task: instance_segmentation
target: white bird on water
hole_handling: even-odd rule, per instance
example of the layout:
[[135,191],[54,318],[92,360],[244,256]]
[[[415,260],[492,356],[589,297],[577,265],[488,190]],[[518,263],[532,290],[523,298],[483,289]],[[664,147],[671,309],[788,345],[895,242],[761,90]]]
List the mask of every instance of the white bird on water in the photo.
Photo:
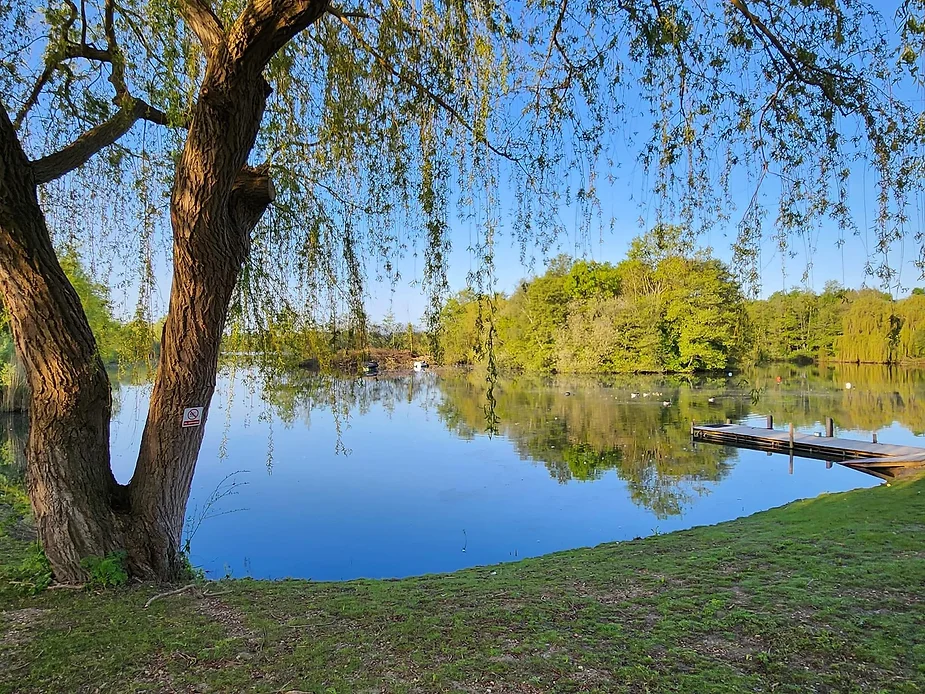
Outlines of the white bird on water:
[[668,407],[672,404],[671,403],[670,401],[663,401],[662,404],[663,406]]
[[632,393],[631,394],[631,398],[635,399],[636,398],[639,396],[639,393],[634,393],[636,392]]
[[848,382],[846,383],[845,384],[845,388],[846,390],[850,390],[852,387],[852,383]]

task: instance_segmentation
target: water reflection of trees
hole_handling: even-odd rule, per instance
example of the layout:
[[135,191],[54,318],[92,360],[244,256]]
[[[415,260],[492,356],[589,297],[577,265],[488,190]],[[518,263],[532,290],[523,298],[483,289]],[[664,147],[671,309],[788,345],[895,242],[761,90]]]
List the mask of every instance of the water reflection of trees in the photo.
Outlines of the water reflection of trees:
[[259,376],[263,398],[284,423],[309,422],[312,410],[328,410],[334,415],[338,429],[354,414],[367,414],[374,405],[392,413],[399,403],[413,403],[425,410],[435,410],[446,427],[458,437],[471,438],[486,433],[487,425],[497,416],[496,431],[509,439],[522,459],[540,462],[558,482],[597,480],[610,470],[626,482],[633,500],[663,518],[680,512],[692,495],[701,493],[706,482],[719,481],[730,471],[734,450],[712,446],[692,446],[688,435],[691,422],[739,421],[771,412],[779,425],[792,421],[799,427],[813,427],[830,415],[842,429],[876,430],[898,422],[918,434],[925,428],[925,371],[865,365],[808,366],[772,365],[729,376],[713,377],[620,376],[602,377],[560,376],[516,376],[503,379],[495,386],[493,411],[486,413],[487,387],[484,371],[447,371],[440,374],[411,374],[348,379],[299,371],[265,370]]
[[[484,434],[492,417],[497,417],[496,430],[510,440],[522,458],[543,464],[559,482],[596,480],[611,470],[627,483],[632,499],[662,517],[678,514],[691,495],[700,493],[705,483],[722,479],[728,473],[735,451],[715,446],[692,446],[689,438],[690,422],[740,421],[771,413],[780,427],[791,421],[801,428],[820,427],[825,417],[832,416],[838,428],[868,431],[885,428],[896,422],[919,435],[925,434],[925,370],[869,365],[794,366],[786,364],[757,368],[728,377],[607,376],[517,376],[502,379],[494,388],[495,408],[486,414],[487,388],[484,371],[450,371],[351,378],[280,368],[226,365],[225,375],[238,393],[246,391],[262,400],[267,411],[261,417],[280,420],[287,426],[310,423],[312,412],[330,411],[339,435],[355,414],[366,415],[374,406],[390,414],[401,404],[412,404],[425,412],[436,411],[443,424],[458,437],[469,438]],[[129,380],[114,378],[115,402],[119,402],[118,384]],[[24,442],[24,431],[16,431],[16,447]],[[0,444],[14,437],[0,430]],[[145,380],[138,374],[131,374],[134,383]],[[233,425],[229,408],[226,430]]]
[[[874,431],[887,427],[897,422],[917,435],[925,435],[925,370],[891,367],[883,365],[838,364],[825,366],[794,367],[787,365],[775,365],[754,370],[751,375],[755,386],[761,389],[762,396],[757,410],[774,414],[778,422],[792,422],[799,427],[809,427],[822,422],[825,417],[833,417],[838,428]],[[782,379],[779,385],[776,380],[779,375]]]
[[[663,517],[679,513],[692,494],[701,493],[704,482],[721,480],[729,470],[733,451],[720,447],[692,446],[689,437],[689,421],[744,416],[750,403],[747,397],[731,398],[718,404],[709,402],[704,390],[712,383],[702,379],[612,377],[608,378],[544,377],[525,376],[502,381],[495,389],[499,433],[511,440],[522,458],[541,462],[558,482],[597,480],[610,469],[627,482],[633,500]],[[485,430],[485,382],[481,373],[447,374],[439,381],[444,397],[437,410],[449,429],[467,438]]]
[[346,422],[353,414],[366,415],[374,405],[389,413],[393,413],[399,403],[416,403],[426,410],[436,401],[438,393],[435,375],[427,372],[396,375],[353,378],[311,372],[304,370],[280,370],[262,370],[259,375],[262,398],[270,405],[278,418],[288,426],[300,421],[309,424],[312,411],[317,410],[329,411]]
[[28,429],[27,415],[23,413],[0,413],[0,475],[12,481],[20,481],[24,478],[26,464],[25,451],[27,441]]
[[[771,365],[724,377],[551,377],[521,376],[504,380],[494,388],[499,432],[511,440],[522,457],[543,463],[557,481],[595,480],[610,469],[627,482],[633,499],[662,517],[678,513],[690,494],[699,492],[704,482],[720,480],[729,471],[733,450],[719,447],[690,445],[689,430],[691,422],[737,421],[772,413],[779,425],[792,421],[798,427],[813,428],[830,415],[841,429],[877,430],[897,422],[920,436],[925,428],[925,371],[874,365],[838,365],[826,366]],[[448,428],[464,438],[486,432],[486,385],[482,372],[445,374],[440,383],[444,398],[437,409]]]

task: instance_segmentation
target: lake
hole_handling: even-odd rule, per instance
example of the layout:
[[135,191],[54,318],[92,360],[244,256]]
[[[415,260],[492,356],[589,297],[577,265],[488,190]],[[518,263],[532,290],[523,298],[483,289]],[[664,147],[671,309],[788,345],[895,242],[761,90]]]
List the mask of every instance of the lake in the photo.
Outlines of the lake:
[[[826,462],[796,459],[791,473],[788,457],[690,442],[690,421],[759,423],[771,412],[778,428],[792,421],[800,431],[822,431],[825,416],[834,416],[838,436],[868,439],[876,431],[882,442],[925,445],[925,371],[870,366],[798,367],[764,367],[722,378],[523,376],[502,379],[489,395],[484,373],[453,370],[340,379],[299,371],[224,368],[219,378],[190,499],[187,525],[192,561],[211,577],[307,578],[319,580],[394,577],[448,571],[721,522],[806,497],[880,484],[876,478]],[[130,479],[151,386],[123,381],[115,389],[116,412],[112,426],[113,466],[120,482]]]

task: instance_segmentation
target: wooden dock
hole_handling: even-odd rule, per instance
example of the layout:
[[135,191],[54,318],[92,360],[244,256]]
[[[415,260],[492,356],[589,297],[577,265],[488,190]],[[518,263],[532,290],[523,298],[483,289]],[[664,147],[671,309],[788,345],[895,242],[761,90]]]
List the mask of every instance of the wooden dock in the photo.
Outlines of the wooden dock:
[[691,435],[694,441],[747,448],[839,463],[885,479],[900,477],[925,468],[925,448],[812,435],[797,432],[745,426],[733,424],[691,425]]

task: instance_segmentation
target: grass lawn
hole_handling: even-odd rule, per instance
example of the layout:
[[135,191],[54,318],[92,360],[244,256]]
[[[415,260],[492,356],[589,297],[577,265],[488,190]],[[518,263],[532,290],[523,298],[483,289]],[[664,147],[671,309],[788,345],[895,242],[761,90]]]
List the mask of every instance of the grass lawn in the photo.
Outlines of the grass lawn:
[[[925,479],[816,498],[720,525],[454,573],[401,580],[330,583],[240,580],[207,584],[208,598],[192,591],[143,605],[164,587],[145,586],[96,592],[47,591],[35,597],[21,597],[9,583],[0,586],[0,692],[305,692],[335,694],[350,692],[691,692],[925,692]],[[0,542],[0,562],[9,566],[21,560],[25,545],[6,521]]]

